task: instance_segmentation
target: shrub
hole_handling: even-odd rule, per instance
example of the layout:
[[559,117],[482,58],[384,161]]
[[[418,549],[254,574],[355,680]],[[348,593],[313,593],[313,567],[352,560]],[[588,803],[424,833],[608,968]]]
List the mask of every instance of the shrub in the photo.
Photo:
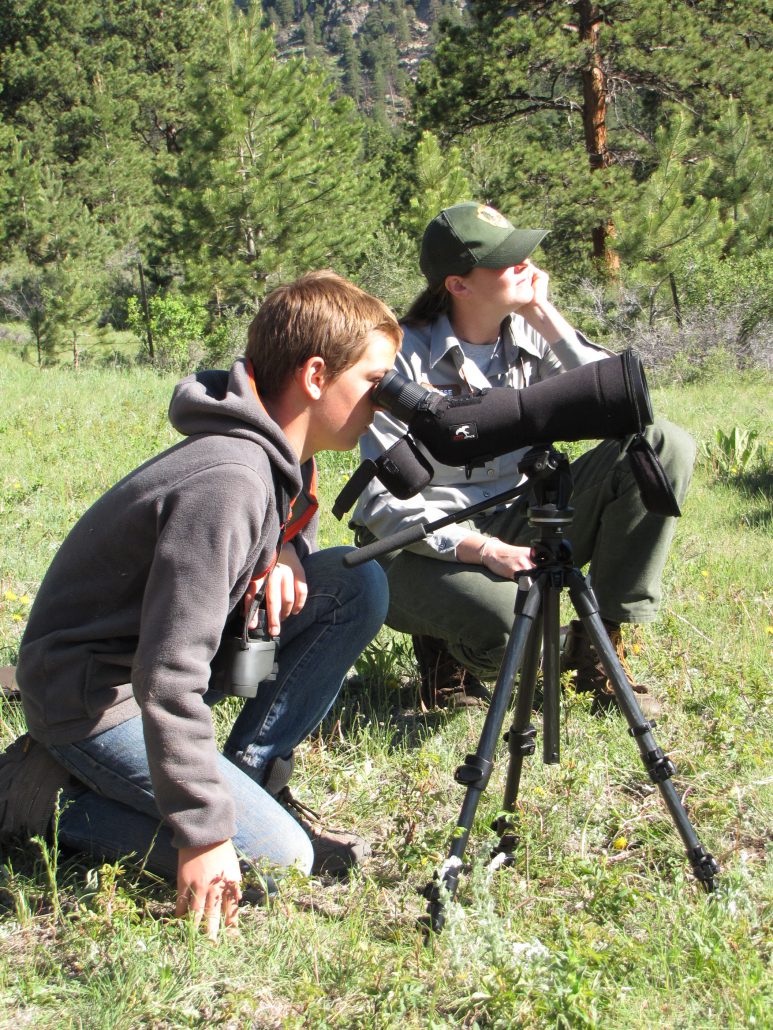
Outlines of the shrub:
[[235,359],[243,353],[247,342],[247,330],[252,317],[252,313],[229,313],[212,320],[204,340],[204,349],[203,362],[206,367],[229,367]]
[[130,297],[127,306],[127,321],[130,328],[143,342],[144,357],[156,367],[183,373],[199,363],[204,353],[204,338],[207,321],[206,307],[200,301],[173,294],[158,294],[149,299],[148,306],[153,345],[153,352],[151,356],[147,343],[147,325],[138,297]]
[[588,336],[615,350],[630,346],[638,352],[648,367],[655,370],[668,370],[671,378],[685,382],[720,371],[736,368],[773,368],[773,296],[768,303],[760,299],[770,295],[770,286],[761,280],[757,283],[759,295],[755,298],[745,292],[756,280],[750,276],[742,279],[734,297],[730,290],[729,280],[722,280],[722,290],[711,291],[696,284],[688,305],[683,305],[680,325],[672,315],[651,318],[647,297],[635,290],[609,287],[586,279],[576,284],[573,289],[564,285],[556,302]]

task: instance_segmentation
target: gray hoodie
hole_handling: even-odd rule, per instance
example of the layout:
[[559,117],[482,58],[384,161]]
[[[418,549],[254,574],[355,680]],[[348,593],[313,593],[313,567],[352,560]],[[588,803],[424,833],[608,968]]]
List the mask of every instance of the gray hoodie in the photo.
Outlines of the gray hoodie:
[[178,847],[212,844],[235,833],[233,801],[220,775],[210,712],[203,699],[224,624],[241,599],[251,577],[270,569],[295,496],[294,528],[306,524],[297,544],[302,554],[314,544],[313,462],[302,469],[284,434],[263,409],[252,386],[245,361],[240,358],[228,372],[202,372],[177,385],[170,407],[170,420],[186,439],[142,465],[110,489],[84,514],[65,539],[40,586],[20,648],[17,677],[30,734],[44,744],[67,743],[90,737],[141,713],[150,770],[157,802]]

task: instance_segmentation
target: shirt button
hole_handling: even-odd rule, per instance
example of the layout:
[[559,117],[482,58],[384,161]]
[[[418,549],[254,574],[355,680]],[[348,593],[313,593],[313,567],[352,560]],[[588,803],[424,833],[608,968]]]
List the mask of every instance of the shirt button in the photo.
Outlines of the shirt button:
[[495,470],[491,468],[487,469],[487,476],[490,478],[494,478],[495,474]]
[[483,491],[483,496],[487,498],[491,496],[491,495],[490,491],[486,490]]

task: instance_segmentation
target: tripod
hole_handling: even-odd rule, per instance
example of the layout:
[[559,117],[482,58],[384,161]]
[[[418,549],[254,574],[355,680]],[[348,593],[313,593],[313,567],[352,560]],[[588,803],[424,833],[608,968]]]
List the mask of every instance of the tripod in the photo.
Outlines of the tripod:
[[534,568],[523,574],[532,582],[519,581],[513,624],[477,748],[456,771],[455,779],[467,789],[447,860],[422,892],[430,904],[422,925],[438,933],[445,923],[445,901],[454,899],[475,812],[492,773],[494,752],[513,693],[515,677],[521,670],[512,723],[505,736],[509,757],[502,813],[492,828],[501,836],[493,854],[503,855],[505,864],[511,864],[517,842],[513,822],[524,758],[535,751],[536,730],[530,723],[541,651],[543,656],[543,763],[556,765],[560,760],[560,593],[566,587],[574,608],[596,650],[651,780],[657,785],[685,847],[694,874],[706,891],[712,891],[719,866],[699,841],[670,779],[677,770],[652,736],[653,723],[646,720],[601,619],[596,598],[582,573],[573,565],[571,544],[564,534],[574,512],[568,506],[573,487],[568,459],[550,446],[530,449],[518,469],[528,477],[526,486],[426,527],[426,532],[464,518],[504,498],[530,490],[529,525],[538,531],[533,543]]

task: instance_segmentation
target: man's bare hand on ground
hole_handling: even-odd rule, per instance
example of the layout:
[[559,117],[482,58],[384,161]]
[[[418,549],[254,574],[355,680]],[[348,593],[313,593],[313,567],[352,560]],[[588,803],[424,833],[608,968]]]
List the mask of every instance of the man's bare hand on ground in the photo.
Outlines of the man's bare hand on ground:
[[230,839],[212,845],[180,848],[178,854],[177,898],[176,915],[181,916],[192,912],[196,927],[205,919],[207,935],[211,941],[217,941],[221,921],[226,929],[236,928],[238,920],[238,903],[241,897],[241,872],[237,856]]

